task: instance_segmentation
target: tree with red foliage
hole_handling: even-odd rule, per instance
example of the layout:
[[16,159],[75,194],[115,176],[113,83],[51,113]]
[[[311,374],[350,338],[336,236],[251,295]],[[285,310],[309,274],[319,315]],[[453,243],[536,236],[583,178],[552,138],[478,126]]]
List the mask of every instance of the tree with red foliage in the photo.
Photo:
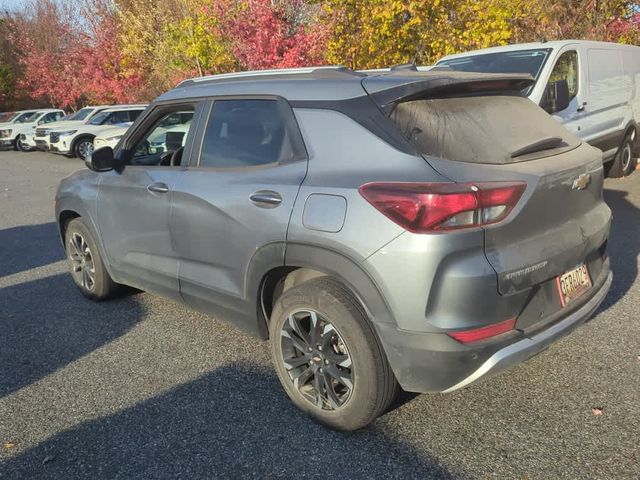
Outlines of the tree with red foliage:
[[14,16],[11,20],[11,31],[10,38],[16,49],[21,55],[19,59],[24,74],[18,83],[33,99],[41,99],[58,108],[76,108],[81,103],[84,89],[84,83],[79,71],[77,60],[81,45],[81,41],[74,30],[71,11],[53,0],[36,0],[31,5],[31,10],[22,16]]
[[[121,53],[118,47],[118,26],[112,2],[108,0],[87,0],[78,11],[77,4],[66,4],[52,0],[36,0],[31,4],[32,12],[13,18],[12,41],[21,54],[20,61],[24,72],[19,84],[35,99],[42,99],[54,107],[75,109],[87,103],[123,103],[135,101],[139,96],[139,89],[144,80],[138,75],[125,75],[121,67]],[[79,14],[82,22],[77,21]]]
[[226,39],[230,50],[235,57],[240,67],[244,69],[259,69],[292,67],[325,64],[325,48],[328,29],[319,23],[315,17],[315,8],[302,0],[286,0],[277,2],[270,0],[215,0],[203,9],[218,18],[217,34]]
[[76,55],[77,61],[80,68],[79,74],[84,84],[84,93],[90,103],[128,103],[136,101],[140,95],[140,89],[144,79],[139,75],[124,74],[121,63],[122,55],[118,45],[119,27],[112,2],[108,0],[90,0],[85,7],[84,16],[87,24],[80,34],[83,41]]

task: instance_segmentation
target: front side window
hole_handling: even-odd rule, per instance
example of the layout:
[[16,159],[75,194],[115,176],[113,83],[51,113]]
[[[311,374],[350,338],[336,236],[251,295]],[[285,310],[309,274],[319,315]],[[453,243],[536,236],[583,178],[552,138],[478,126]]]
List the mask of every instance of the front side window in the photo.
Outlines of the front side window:
[[566,81],[569,91],[569,100],[575,98],[578,92],[579,80],[578,53],[573,50],[565,52],[558,58],[550,76],[548,83],[548,85],[558,81]]
[[60,112],[52,112],[47,114],[39,121],[40,124],[44,124],[49,123],[56,121],[63,116]]
[[102,125],[103,123],[110,114],[111,112],[104,111],[99,113],[92,117],[90,121],[87,123],[90,125]]
[[38,112],[26,112],[17,117],[14,121],[14,123],[29,123],[35,121],[38,115]]
[[192,123],[194,112],[194,107],[184,107],[180,110],[168,112],[161,115],[141,139],[136,143],[130,164],[137,165],[176,166],[181,165],[183,151],[192,128]]
[[199,165],[204,167],[223,168],[235,168],[271,165],[295,160],[300,158],[299,142],[289,125],[292,113],[285,101],[265,99],[254,100],[215,100],[206,129]]

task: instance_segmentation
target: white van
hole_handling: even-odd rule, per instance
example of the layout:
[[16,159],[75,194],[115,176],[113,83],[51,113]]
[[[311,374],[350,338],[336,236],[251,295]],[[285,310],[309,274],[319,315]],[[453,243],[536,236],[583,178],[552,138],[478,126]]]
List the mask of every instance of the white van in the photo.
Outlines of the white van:
[[532,101],[539,105],[581,138],[604,152],[605,171],[612,177],[629,176],[635,169],[640,148],[640,69],[640,47],[601,42],[566,40],[504,46],[447,56],[438,61],[436,66],[448,66],[454,70],[480,72],[511,73],[530,73],[537,82],[524,92]]

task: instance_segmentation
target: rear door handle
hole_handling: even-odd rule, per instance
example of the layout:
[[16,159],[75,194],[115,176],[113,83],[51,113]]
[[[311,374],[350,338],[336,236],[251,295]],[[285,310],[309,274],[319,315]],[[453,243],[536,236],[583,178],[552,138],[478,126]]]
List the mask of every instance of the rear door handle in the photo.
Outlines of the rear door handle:
[[165,193],[169,192],[169,188],[167,184],[160,182],[156,182],[158,183],[153,183],[147,186],[147,190],[153,193]]
[[266,208],[272,208],[277,206],[281,204],[282,198],[280,194],[274,191],[268,190],[262,190],[252,193],[249,198],[252,202],[258,206]]

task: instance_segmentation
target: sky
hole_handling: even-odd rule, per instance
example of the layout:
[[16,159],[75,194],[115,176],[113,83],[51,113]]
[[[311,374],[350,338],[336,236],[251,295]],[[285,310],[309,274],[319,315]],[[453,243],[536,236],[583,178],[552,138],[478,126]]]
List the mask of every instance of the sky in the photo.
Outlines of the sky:
[[14,11],[19,10],[25,5],[26,1],[27,0],[0,0],[0,11],[8,10],[10,11]]

